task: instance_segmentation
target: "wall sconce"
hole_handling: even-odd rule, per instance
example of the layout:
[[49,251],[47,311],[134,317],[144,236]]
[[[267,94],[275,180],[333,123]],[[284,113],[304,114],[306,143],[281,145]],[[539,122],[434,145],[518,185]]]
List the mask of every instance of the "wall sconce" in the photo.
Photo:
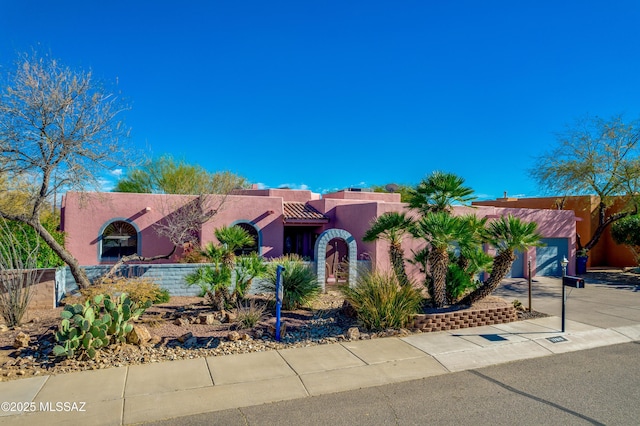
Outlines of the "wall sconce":
[[150,207],[146,207],[144,210],[145,214],[147,212],[149,212],[153,209]]

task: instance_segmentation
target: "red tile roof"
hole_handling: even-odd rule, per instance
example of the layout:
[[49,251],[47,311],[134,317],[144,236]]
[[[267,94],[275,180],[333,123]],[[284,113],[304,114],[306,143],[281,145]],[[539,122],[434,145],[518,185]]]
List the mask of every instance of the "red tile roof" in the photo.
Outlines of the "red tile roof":
[[294,222],[299,223],[327,223],[330,219],[311,206],[305,203],[299,202],[284,202],[284,223],[290,223]]

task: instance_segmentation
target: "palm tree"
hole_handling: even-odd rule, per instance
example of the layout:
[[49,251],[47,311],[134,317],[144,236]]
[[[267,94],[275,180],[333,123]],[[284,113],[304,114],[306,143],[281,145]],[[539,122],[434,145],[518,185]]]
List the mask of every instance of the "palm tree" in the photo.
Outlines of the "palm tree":
[[224,250],[224,251],[221,261],[232,269],[235,262],[236,256],[235,252],[244,247],[255,245],[255,240],[246,230],[238,226],[232,226],[230,227],[225,226],[215,229],[214,234]]
[[486,232],[486,228],[487,218],[479,218],[475,215],[469,213],[468,215],[460,216],[459,218],[462,223],[462,226],[466,227],[468,232],[465,232],[462,237],[458,242],[459,248],[459,253],[457,261],[458,265],[465,271],[471,264],[473,260],[479,260],[475,253],[480,249],[481,251],[481,245],[487,241]]
[[393,212],[387,212],[378,217],[372,222],[369,230],[367,230],[363,237],[363,241],[370,242],[379,239],[383,239],[389,242],[389,254],[393,270],[398,280],[401,285],[409,285],[409,280],[406,273],[404,262],[404,251],[402,247],[402,241],[403,237],[407,232],[413,221],[405,213]]
[[469,294],[460,301],[460,304],[470,305],[476,301],[483,299],[493,292],[508,273],[512,265],[516,258],[515,252],[519,250],[523,252],[530,247],[541,246],[541,236],[537,231],[537,224],[534,222],[525,222],[518,218],[509,215],[501,218],[495,221],[491,222],[487,230],[488,241],[497,249],[497,253],[494,258],[492,271],[490,276],[484,284]]
[[458,236],[457,243],[457,250],[450,253],[451,263],[449,267],[447,279],[447,297],[449,302],[454,303],[461,295],[478,286],[477,276],[482,272],[486,272],[490,271],[493,257],[483,251],[483,243],[487,242],[486,231],[487,218],[479,218],[475,215],[469,214],[458,217],[462,229]]
[[421,181],[410,193],[409,207],[418,210],[424,215],[430,212],[438,212],[445,211],[451,213],[453,203],[466,204],[474,199],[472,189],[464,186],[464,179],[454,174],[445,172],[435,171],[429,176]]
[[191,285],[196,284],[201,286],[210,299],[216,309],[222,309],[227,305],[234,305],[239,295],[238,288],[232,293],[228,293],[232,282],[232,273],[235,267],[236,261],[235,251],[243,247],[255,244],[253,237],[243,228],[237,226],[225,227],[214,229],[214,234],[218,240],[219,246],[209,242],[201,252],[213,265],[207,265],[203,266],[188,276],[187,283]]
[[423,239],[429,243],[430,247],[427,260],[431,277],[433,293],[431,296],[436,307],[442,307],[448,303],[446,292],[446,279],[449,262],[449,251],[454,249],[456,241],[467,238],[466,234],[468,229],[460,219],[444,211],[428,213],[415,224],[412,231],[414,236]]

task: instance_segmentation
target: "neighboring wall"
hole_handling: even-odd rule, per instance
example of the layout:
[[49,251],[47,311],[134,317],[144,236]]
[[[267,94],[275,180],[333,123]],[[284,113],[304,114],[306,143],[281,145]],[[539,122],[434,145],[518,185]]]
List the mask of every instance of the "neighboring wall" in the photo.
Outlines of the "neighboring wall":
[[[56,269],[40,269],[38,270],[30,270],[28,274],[33,274],[30,279],[36,278],[36,282],[29,287],[29,293],[30,300],[27,306],[27,311],[51,309],[56,306],[56,277],[57,279]],[[21,273],[17,271],[5,271],[0,272],[4,274]],[[0,280],[0,291],[5,291],[1,281]]]
[[56,288],[56,269],[43,269],[40,277],[39,282],[31,287],[31,300],[29,304],[29,309],[49,309],[56,306],[56,300],[55,296]]
[[[559,203],[564,202],[563,209],[573,211],[576,217],[576,232],[580,235],[583,246],[591,239],[598,225],[598,214],[599,196],[573,196],[561,198],[563,197],[517,198],[505,198],[494,200],[473,202],[475,206],[491,206],[513,208],[546,209],[557,211]],[[589,253],[588,267],[607,266],[617,267],[636,266],[636,261],[632,254],[626,247],[616,244],[611,237],[610,228],[607,228],[598,243]],[[627,203],[620,197],[614,203],[608,211],[608,215],[622,211]]]

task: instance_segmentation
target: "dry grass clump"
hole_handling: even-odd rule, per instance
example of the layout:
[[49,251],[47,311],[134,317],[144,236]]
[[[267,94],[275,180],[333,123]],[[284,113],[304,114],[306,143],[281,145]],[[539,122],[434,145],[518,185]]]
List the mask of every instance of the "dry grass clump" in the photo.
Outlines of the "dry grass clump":
[[169,294],[167,290],[163,289],[151,279],[142,277],[136,278],[115,277],[111,278],[101,279],[91,286],[85,289],[80,290],[83,300],[92,299],[97,295],[101,294],[115,296],[123,293],[127,293],[130,299],[137,304],[143,304],[150,300],[153,304],[167,302],[169,299]]

